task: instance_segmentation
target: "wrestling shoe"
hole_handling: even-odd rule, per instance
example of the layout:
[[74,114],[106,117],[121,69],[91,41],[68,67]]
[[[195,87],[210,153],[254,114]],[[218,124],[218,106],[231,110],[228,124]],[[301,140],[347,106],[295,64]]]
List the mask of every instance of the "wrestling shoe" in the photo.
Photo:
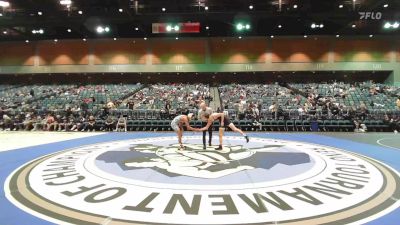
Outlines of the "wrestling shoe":
[[247,135],[243,137],[245,138],[247,143],[249,142],[249,138]]
[[222,146],[221,145],[217,148],[214,149],[216,150],[223,150]]

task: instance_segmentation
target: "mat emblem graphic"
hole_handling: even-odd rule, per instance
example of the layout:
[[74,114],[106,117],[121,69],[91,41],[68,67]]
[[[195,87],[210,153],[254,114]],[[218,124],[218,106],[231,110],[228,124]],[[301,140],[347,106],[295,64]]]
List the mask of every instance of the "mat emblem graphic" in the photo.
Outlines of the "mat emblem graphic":
[[396,171],[376,160],[340,149],[309,143],[275,139],[253,138],[250,143],[244,143],[243,137],[227,136],[224,140],[224,150],[218,151],[211,147],[203,149],[201,137],[189,136],[184,139],[186,150],[178,150],[175,137],[166,137],[126,140],[88,145],[66,150],[37,158],[22,166],[9,175],[4,186],[7,198],[18,207],[34,215],[57,224],[147,224],[151,223],[162,224],[316,224],[335,222],[337,224],[364,223],[383,215],[398,207],[400,179]]

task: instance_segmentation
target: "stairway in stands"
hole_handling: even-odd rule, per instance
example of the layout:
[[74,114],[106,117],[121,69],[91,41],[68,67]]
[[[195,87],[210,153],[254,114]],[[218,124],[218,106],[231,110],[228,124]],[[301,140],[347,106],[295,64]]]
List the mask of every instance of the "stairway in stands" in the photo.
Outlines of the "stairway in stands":
[[218,88],[219,87],[213,86],[211,87],[210,88],[210,94],[213,98],[213,101],[211,101],[209,106],[214,110],[212,111],[217,111],[218,108],[221,108],[221,102],[219,93]]

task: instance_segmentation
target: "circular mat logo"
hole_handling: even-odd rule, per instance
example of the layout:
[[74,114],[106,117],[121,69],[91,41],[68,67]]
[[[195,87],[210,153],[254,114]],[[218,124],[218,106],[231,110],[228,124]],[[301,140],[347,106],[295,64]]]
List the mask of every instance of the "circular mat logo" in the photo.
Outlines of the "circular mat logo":
[[400,178],[397,173],[387,166],[375,160],[339,149],[308,143],[284,140],[253,138],[250,143],[244,145],[242,137],[226,136],[224,150],[218,151],[212,148],[203,149],[201,137],[185,137],[186,151],[177,150],[176,137],[167,137],[127,140],[90,145],[59,152],[36,159],[20,167],[9,176],[5,185],[6,197],[19,207],[39,217],[60,224],[147,224],[151,223],[162,224],[319,224],[333,223],[338,224],[363,223],[383,215],[398,207]]

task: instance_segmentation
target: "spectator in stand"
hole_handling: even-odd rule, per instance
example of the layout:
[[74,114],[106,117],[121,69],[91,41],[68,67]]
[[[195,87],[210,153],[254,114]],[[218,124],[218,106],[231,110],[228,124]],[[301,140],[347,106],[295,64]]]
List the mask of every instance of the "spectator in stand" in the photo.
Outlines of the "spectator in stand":
[[118,120],[117,123],[116,127],[116,131],[122,131],[127,132],[127,122],[126,117],[125,117],[122,115],[121,115]]
[[46,118],[46,125],[47,125],[45,129],[46,131],[50,131],[51,129],[55,130],[55,127],[57,123],[56,122],[54,117],[52,116],[54,115],[48,114]]
[[114,123],[114,120],[112,116],[108,116],[106,120],[105,121],[105,131],[113,131],[114,125],[115,127]]
[[399,119],[394,117],[394,116],[389,117],[386,113],[383,120],[383,121],[385,125],[387,125],[389,127],[390,131],[393,131],[394,133],[398,133],[398,131],[400,128],[400,121]]
[[87,122],[84,127],[82,131],[91,131],[91,132],[95,131],[95,126],[96,120],[94,116],[92,115],[90,115]]
[[3,114],[3,120],[1,124],[0,124],[2,127],[1,126],[2,130],[9,131],[13,129],[13,123],[12,118],[7,115],[8,114]]
[[399,96],[396,101],[396,105],[398,110],[400,110],[400,96]]

